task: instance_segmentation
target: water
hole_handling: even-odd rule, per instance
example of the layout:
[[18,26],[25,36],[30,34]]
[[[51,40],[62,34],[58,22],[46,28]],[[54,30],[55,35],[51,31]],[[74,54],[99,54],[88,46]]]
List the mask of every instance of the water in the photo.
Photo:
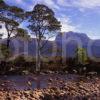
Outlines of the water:
[[[21,90],[36,89],[47,88],[48,86],[48,81],[51,77],[53,81],[54,80],[56,79],[57,80],[62,79],[60,80],[70,81],[74,81],[78,79],[78,76],[77,75],[73,75],[69,74],[70,75],[64,75],[52,74],[50,75],[40,75],[38,76],[34,75],[30,76],[32,75],[22,76],[17,75],[19,76],[0,76],[0,89],[2,89],[2,88],[6,90],[8,89],[9,90]],[[54,84],[56,84],[55,82]]]

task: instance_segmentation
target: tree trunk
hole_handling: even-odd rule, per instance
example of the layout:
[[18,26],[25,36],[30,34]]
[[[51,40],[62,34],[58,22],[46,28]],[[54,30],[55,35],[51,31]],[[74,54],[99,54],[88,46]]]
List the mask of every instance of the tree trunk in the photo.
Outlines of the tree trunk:
[[10,34],[8,28],[8,24],[5,24],[5,27],[7,31],[7,48],[9,48],[10,42]]
[[7,38],[7,48],[9,48],[10,44],[10,38]]
[[41,60],[40,55],[41,57],[40,48],[40,41],[37,40],[36,49],[36,71],[39,72],[40,72],[41,62]]

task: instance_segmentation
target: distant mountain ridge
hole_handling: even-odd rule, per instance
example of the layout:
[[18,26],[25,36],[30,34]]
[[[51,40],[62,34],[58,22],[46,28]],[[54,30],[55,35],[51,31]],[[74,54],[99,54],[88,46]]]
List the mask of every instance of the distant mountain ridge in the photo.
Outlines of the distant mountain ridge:
[[[59,33],[58,34],[56,37],[55,41],[48,41],[45,47],[46,48],[48,49],[43,52],[45,53],[41,53],[44,55],[51,56],[53,55],[52,51],[53,52],[54,47],[58,47],[56,48],[62,51],[64,50],[62,49],[66,49],[66,52],[65,53],[66,57],[74,57],[75,55],[75,51],[77,47],[77,43],[78,44],[82,47],[86,49],[88,53],[88,56],[91,57],[93,56],[99,58],[100,56],[100,42],[99,38],[98,40],[93,40],[89,38],[86,34],[74,32],[70,31],[71,32]],[[14,55],[18,55],[23,54],[31,56],[36,56],[36,39],[34,38],[30,39],[32,40],[27,40],[27,41],[21,38],[12,38],[11,41],[10,46],[12,51]],[[56,55],[58,55],[62,56],[62,52],[57,52]],[[6,40],[2,40],[2,42],[6,42]],[[43,42],[45,42],[44,40]],[[55,53],[54,54],[55,56]]]
[[61,49],[64,44],[66,46],[66,50],[67,54],[65,54],[69,57],[73,57],[75,55],[75,51],[77,47],[78,43],[80,46],[80,47],[85,48],[88,53],[89,58],[90,57],[92,56],[96,57],[100,57],[100,40],[98,39],[99,40],[94,40],[90,39],[87,35],[83,33],[79,33],[70,31],[71,32],[60,33],[58,34],[55,40],[58,45],[59,49],[60,47]]

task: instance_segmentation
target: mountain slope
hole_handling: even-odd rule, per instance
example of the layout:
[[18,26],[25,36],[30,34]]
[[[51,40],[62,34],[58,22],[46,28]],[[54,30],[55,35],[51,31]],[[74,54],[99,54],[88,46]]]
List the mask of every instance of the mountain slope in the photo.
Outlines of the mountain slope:
[[66,48],[65,54],[66,52],[66,54],[63,55],[66,55],[67,57],[71,57],[75,56],[75,52],[77,48],[77,46],[82,47],[80,48],[85,48],[88,53],[88,56],[93,57],[91,56],[96,57],[100,57],[100,40],[94,40],[90,39],[87,35],[83,33],[79,33],[70,31],[71,32],[60,33],[58,34],[55,40],[58,46],[58,48],[63,50],[64,52],[65,49],[62,49],[65,47]]
[[[82,47],[86,49],[88,53],[88,56],[93,57],[95,57],[100,58],[100,40],[93,40],[89,38],[86,34],[74,32],[67,32],[63,33],[58,33],[57,37],[56,37],[55,41],[47,41],[47,44],[46,44],[44,49],[41,54],[44,55],[49,56],[53,56],[58,55],[68,57],[73,57],[75,56],[75,52],[77,48],[77,46]],[[21,38],[12,38],[11,40],[10,47],[13,53],[13,55],[18,55],[23,54],[31,56],[36,56],[36,40],[37,39],[33,38],[30,40],[25,40]],[[6,43],[6,39],[1,41],[4,43]],[[58,49],[59,52],[56,53],[56,49]],[[46,41],[42,41],[43,44]]]

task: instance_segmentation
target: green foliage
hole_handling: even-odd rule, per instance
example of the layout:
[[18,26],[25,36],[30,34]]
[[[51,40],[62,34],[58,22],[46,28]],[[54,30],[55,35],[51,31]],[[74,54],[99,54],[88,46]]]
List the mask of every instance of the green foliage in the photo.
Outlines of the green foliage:
[[37,4],[34,8],[32,12],[28,12],[27,15],[30,17],[29,22],[31,22],[31,23],[28,28],[33,32],[31,33],[35,33],[35,34],[38,38],[40,35],[41,39],[43,36],[44,38],[46,34],[47,36],[49,31],[50,33],[52,30],[52,32],[57,30],[61,30],[60,29],[61,26],[59,21],[55,18],[54,13],[51,9],[46,6],[41,4]]
[[11,55],[11,50],[8,48],[7,47],[5,44],[0,44],[0,45],[1,57],[2,55],[1,59],[5,59],[4,60],[9,58]]
[[[27,74],[31,72],[34,72],[34,68],[35,68],[34,62],[31,61],[28,61],[29,60],[29,57],[27,58],[27,57],[25,57],[24,55],[20,55],[16,57],[15,59],[13,59],[13,65],[14,65],[15,74],[17,70],[17,73],[20,73],[20,74]],[[27,59],[28,59],[28,60]],[[34,67],[33,66],[34,66]]]
[[87,64],[88,58],[86,50],[83,48],[78,48],[77,51],[77,57],[78,63],[83,64]]
[[1,2],[0,3],[0,20],[3,24],[4,22],[5,27],[7,32],[6,31],[7,35],[7,46],[9,49],[10,40],[11,36],[16,34],[15,33],[15,32],[19,25],[20,25],[24,18],[24,11],[20,8],[14,6],[10,6],[8,5],[3,1]]
[[2,0],[0,0],[0,8],[1,10],[2,6],[6,5],[4,1]]
[[30,35],[28,35],[28,31],[24,29],[20,28],[19,27],[16,31],[16,37],[20,37],[26,39],[30,39]]
[[1,3],[3,0],[0,0]]
[[19,56],[14,59],[14,63],[24,63],[25,61],[24,56],[20,56],[22,55]]

